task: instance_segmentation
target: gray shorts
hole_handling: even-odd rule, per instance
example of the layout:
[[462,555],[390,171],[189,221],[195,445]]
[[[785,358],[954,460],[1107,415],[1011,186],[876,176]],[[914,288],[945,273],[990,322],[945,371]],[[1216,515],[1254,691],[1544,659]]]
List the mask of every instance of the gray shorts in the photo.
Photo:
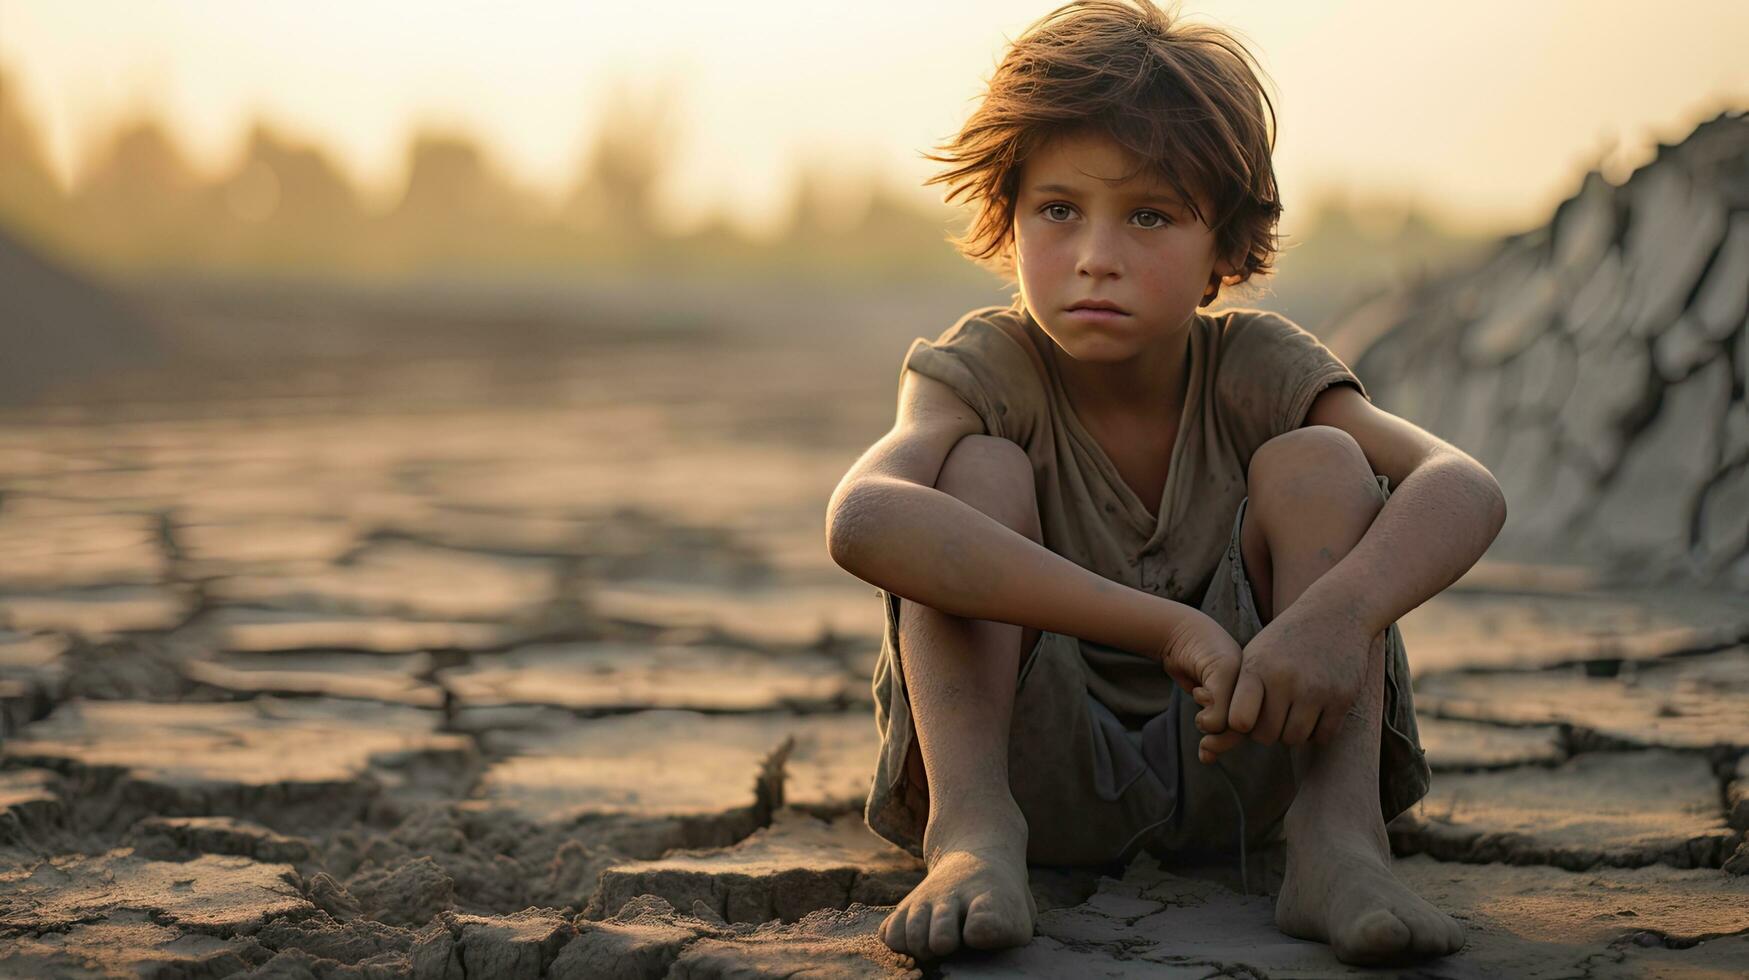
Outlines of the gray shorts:
[[[1009,787],[1029,826],[1028,861],[1037,864],[1098,864],[1129,861],[1142,848],[1163,856],[1177,851],[1232,852],[1239,846],[1240,802],[1248,845],[1255,846],[1277,841],[1295,786],[1288,748],[1244,742],[1211,766],[1197,760],[1196,704],[1176,688],[1168,709],[1133,730],[1088,692],[1078,638],[1045,632],[1019,662],[1009,753]],[[886,632],[873,680],[876,723],[883,739],[864,818],[876,834],[920,856],[927,815],[927,794],[910,783],[906,762],[915,734],[899,662],[898,597],[882,592]],[[1380,808],[1387,822],[1426,794],[1431,778],[1414,719],[1409,669],[1399,629],[1394,623],[1385,632],[1386,671],[1380,749]],[[1245,500],[1235,512],[1230,543],[1199,607],[1244,646],[1263,628],[1239,551]],[[1382,498],[1389,498],[1388,477],[1377,477]]]

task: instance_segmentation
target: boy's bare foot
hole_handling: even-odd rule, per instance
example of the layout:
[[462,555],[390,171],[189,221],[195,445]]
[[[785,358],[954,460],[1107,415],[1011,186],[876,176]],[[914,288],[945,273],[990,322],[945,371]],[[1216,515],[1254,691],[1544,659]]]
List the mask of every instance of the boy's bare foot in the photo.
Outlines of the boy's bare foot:
[[924,959],[950,954],[963,946],[978,949],[997,949],[1027,944],[1032,937],[1037,911],[1029,886],[1026,863],[1027,825],[1021,810],[1005,792],[999,801],[961,801],[954,811],[933,813],[924,837],[924,854],[929,873],[881,924],[880,935],[890,949]]
[[1374,827],[1358,831],[1353,824],[1335,824],[1349,829],[1320,832],[1320,821],[1288,817],[1288,863],[1276,907],[1277,927],[1290,936],[1329,943],[1341,961],[1362,966],[1435,957],[1457,952],[1465,944],[1465,928],[1399,883],[1391,872],[1388,842],[1376,809],[1370,812]]

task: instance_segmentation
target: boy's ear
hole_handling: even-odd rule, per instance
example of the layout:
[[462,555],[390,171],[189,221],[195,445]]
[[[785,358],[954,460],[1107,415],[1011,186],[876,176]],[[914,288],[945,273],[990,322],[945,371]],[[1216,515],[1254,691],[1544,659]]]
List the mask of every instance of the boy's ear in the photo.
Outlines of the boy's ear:
[[1200,305],[1206,305],[1212,302],[1218,297],[1220,289],[1225,284],[1225,279],[1239,274],[1241,266],[1238,258],[1224,258],[1218,258],[1211,272],[1210,279],[1205,289]]
[[1213,277],[1222,278],[1238,275],[1242,267],[1243,254],[1237,254],[1217,258],[1213,271]]

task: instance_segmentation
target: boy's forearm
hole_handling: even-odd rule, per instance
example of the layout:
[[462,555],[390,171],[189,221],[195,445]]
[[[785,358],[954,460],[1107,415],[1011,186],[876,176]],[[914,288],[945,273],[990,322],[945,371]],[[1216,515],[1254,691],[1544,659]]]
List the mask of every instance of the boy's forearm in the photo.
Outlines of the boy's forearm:
[[1354,549],[1308,588],[1300,599],[1331,604],[1350,613],[1374,635],[1457,580],[1480,559],[1503,525],[1506,513],[1504,500],[1492,476],[1466,456],[1447,452],[1434,455],[1404,478]]
[[833,507],[828,534],[834,559],[857,577],[899,596],[956,616],[1002,622],[1075,636],[1158,659],[1170,628],[1194,608],[1117,583],[1068,560],[939,489],[899,480],[868,481]]

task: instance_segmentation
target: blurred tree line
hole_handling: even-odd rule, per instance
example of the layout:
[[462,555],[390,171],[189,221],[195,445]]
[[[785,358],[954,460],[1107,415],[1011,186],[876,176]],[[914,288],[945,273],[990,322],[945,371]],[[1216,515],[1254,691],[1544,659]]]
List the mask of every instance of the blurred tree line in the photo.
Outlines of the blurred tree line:
[[874,276],[911,273],[985,275],[957,259],[947,241],[956,213],[907,201],[870,179],[866,207],[848,221],[823,189],[833,176],[809,171],[797,182],[789,229],[774,240],[752,239],[719,219],[687,235],[662,231],[655,218],[655,193],[676,140],[661,98],[624,93],[610,106],[574,181],[558,202],[517,187],[480,143],[466,134],[432,131],[416,134],[406,151],[405,183],[396,202],[384,212],[370,211],[346,171],[320,148],[294,140],[259,121],[251,127],[235,164],[211,177],[195,172],[162,119],[137,118],[115,127],[67,190],[53,177],[38,134],[5,74],[0,70],[0,223],[34,244],[98,272],[130,279],[165,273],[377,279],[436,275],[486,279],[532,278],[659,269],[672,273],[741,272],[778,265],[791,274]]
[[[215,175],[201,175],[189,164],[164,121],[146,116],[118,125],[83,164],[72,187],[64,190],[51,174],[38,133],[0,69],[0,225],[37,246],[110,278],[143,280],[161,276],[375,281],[439,277],[456,281],[767,278],[828,284],[928,278],[988,288],[991,275],[958,257],[946,239],[965,220],[962,213],[901,196],[868,174],[849,180],[825,163],[804,167],[794,187],[789,224],[776,239],[752,239],[719,217],[688,234],[665,232],[655,218],[655,196],[677,139],[669,99],[661,93],[615,92],[569,189],[556,201],[517,187],[480,143],[463,133],[423,132],[410,141],[400,196],[386,211],[367,208],[348,173],[328,154],[257,121],[232,166]],[[1328,196],[1312,203],[1301,235],[1287,238],[1276,275],[1230,298],[1285,311],[1310,327],[1388,281],[1411,278],[1476,254],[1480,239],[1449,233],[1410,208],[1380,229],[1375,206]]]

